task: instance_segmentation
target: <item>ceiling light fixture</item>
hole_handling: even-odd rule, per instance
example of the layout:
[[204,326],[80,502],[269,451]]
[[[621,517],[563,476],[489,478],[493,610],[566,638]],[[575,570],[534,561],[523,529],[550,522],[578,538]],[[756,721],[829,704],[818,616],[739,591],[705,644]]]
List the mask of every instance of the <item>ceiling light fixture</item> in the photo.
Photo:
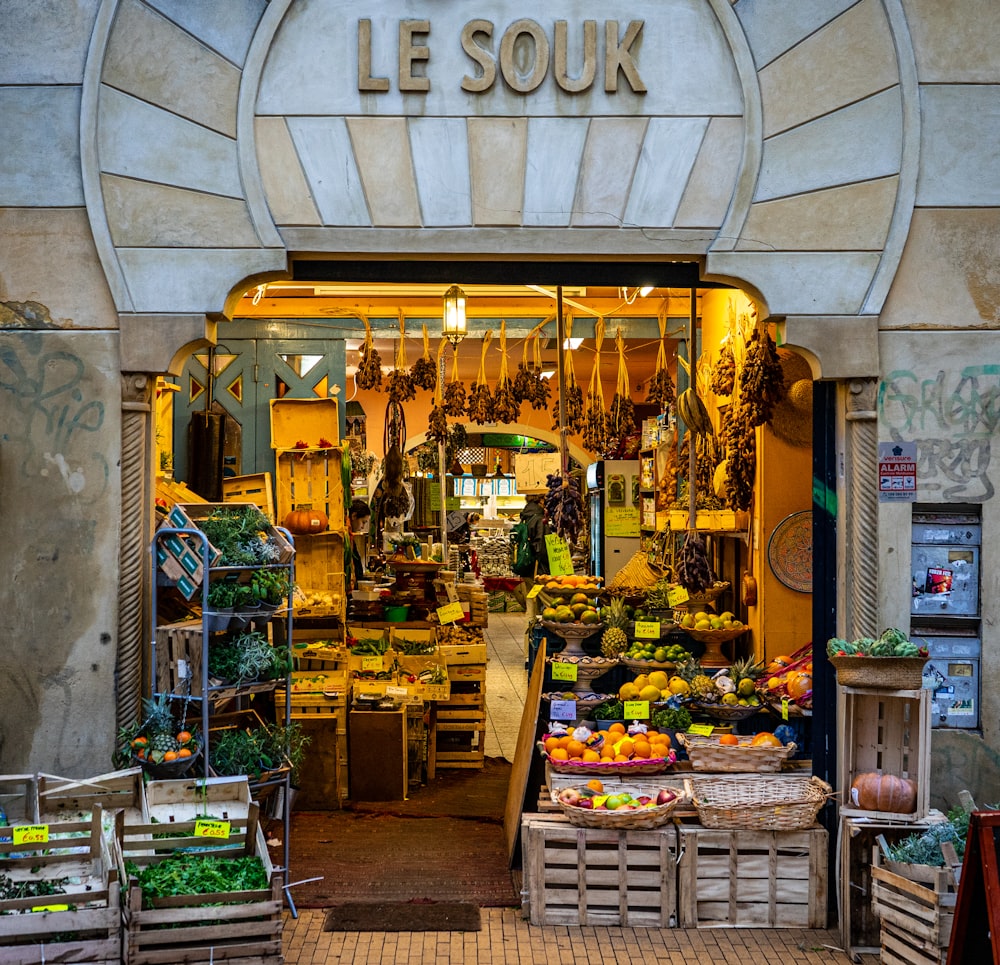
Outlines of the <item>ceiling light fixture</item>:
[[454,349],[457,350],[457,345],[467,335],[466,300],[465,292],[458,285],[453,285],[445,292],[443,302],[444,306],[442,324],[442,335],[452,343]]

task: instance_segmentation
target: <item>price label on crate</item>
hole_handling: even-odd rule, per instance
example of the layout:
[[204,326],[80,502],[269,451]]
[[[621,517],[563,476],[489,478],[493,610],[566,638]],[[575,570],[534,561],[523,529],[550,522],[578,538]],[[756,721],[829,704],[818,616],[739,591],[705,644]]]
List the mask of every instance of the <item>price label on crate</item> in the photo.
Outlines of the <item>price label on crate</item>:
[[228,839],[230,837],[231,825],[229,821],[213,819],[197,819],[195,823],[194,834],[195,837],[204,837]]
[[550,702],[550,718],[554,720],[577,720],[577,700],[554,700]]
[[374,671],[379,672],[384,669],[384,663],[383,656],[379,654],[373,655],[362,655],[362,671]]
[[12,827],[13,844],[18,845],[46,843],[49,841],[49,826],[46,824],[42,825],[23,825]]
[[568,681],[575,682],[578,678],[578,669],[576,664],[568,662],[553,662],[551,665],[552,680]]
[[408,697],[410,692],[408,688],[406,687],[387,685],[386,688],[386,696],[401,697]]
[[649,718],[649,701],[624,701],[623,717],[627,720],[643,720]]
[[788,721],[789,717],[789,704],[790,702],[788,697],[783,697],[781,702],[782,718],[784,721]]
[[49,905],[35,906],[31,908],[31,912],[55,912],[68,911],[71,907],[67,904],[55,904]]
[[569,547],[565,539],[557,534],[546,534],[545,539],[546,548],[549,565],[549,573],[554,576],[563,575],[572,576],[574,571]]
[[637,639],[659,639],[661,635],[661,624],[657,621],[637,621],[635,625],[635,635]]
[[714,730],[714,724],[691,724],[687,731],[689,734],[701,736],[711,736]]
[[542,584],[536,584],[528,591],[527,596],[528,599],[533,599],[538,596],[538,595],[542,589]]
[[689,597],[688,591],[683,586],[673,586],[668,592],[667,598],[668,600],[668,606],[672,608],[688,601]]
[[464,611],[460,602],[451,602],[435,609],[441,625],[458,621],[464,619]]

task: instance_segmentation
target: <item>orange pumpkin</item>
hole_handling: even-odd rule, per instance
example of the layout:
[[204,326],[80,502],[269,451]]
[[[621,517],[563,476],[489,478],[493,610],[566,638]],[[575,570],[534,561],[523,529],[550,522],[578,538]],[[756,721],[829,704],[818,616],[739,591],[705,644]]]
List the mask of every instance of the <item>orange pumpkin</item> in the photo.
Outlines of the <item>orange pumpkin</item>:
[[794,700],[798,701],[803,697],[811,692],[813,688],[813,679],[811,673],[803,671],[796,674],[794,678],[789,680],[786,688],[789,696]]
[[328,527],[328,516],[321,511],[310,509],[297,509],[291,511],[284,516],[283,525],[292,533],[298,535],[321,533],[326,531]]
[[851,785],[850,796],[851,802],[859,809],[906,814],[916,811],[916,794],[917,786],[914,781],[889,774],[880,774],[876,772],[868,772],[857,775]]

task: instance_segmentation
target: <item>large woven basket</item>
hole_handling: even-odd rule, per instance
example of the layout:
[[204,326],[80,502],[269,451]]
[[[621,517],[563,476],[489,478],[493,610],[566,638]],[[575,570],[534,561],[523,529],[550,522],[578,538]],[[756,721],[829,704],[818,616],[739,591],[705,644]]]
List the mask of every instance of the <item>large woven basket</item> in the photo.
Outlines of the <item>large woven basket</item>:
[[782,762],[788,759],[796,749],[796,744],[792,742],[779,746],[724,745],[719,743],[719,738],[678,733],[678,740],[686,750],[693,769],[697,771],[709,771],[719,773],[741,773],[776,772],[780,770]]
[[[660,827],[671,821],[671,814],[683,795],[674,790],[675,795],[674,799],[664,804],[632,811],[597,811],[566,804],[558,799],[558,795],[554,793],[555,800],[571,824],[580,827],[616,830],[648,830]],[[629,785],[621,784],[612,788],[615,793],[626,791],[635,796],[645,794],[655,799],[661,787],[650,785]]]
[[842,686],[873,689],[916,690],[922,688],[922,673],[927,657],[888,657],[830,656],[829,660],[836,670],[838,684]]
[[566,761],[554,760],[548,754],[543,752],[544,757],[554,772],[562,774],[578,775],[582,779],[600,775],[615,775],[627,777],[664,774],[673,766],[669,759],[641,759],[617,762],[609,761],[589,762],[573,759]]
[[818,812],[832,793],[831,786],[817,777],[795,777],[748,779],[693,777],[686,781],[689,795],[698,813],[701,824],[710,829],[779,831],[807,829],[815,822]]

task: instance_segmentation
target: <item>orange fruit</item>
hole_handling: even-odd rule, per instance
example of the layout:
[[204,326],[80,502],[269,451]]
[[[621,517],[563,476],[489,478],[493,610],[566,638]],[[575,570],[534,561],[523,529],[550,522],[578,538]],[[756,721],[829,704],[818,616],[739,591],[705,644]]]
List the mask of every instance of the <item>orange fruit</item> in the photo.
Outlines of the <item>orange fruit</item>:
[[567,748],[572,739],[568,734],[559,738],[558,737],[559,744],[557,745],[561,748]]
[[192,751],[186,747],[182,747],[177,753],[178,757],[181,758],[192,757]]
[[545,751],[550,754],[559,746],[559,737],[545,737]]
[[608,729],[610,734],[625,734],[626,730],[625,725],[619,722],[615,722],[610,725]]
[[613,759],[614,762],[626,762],[631,758],[621,753],[615,755]]
[[600,762],[600,754],[596,751],[590,748],[586,748],[583,752],[582,757],[583,762]]
[[760,732],[753,737],[749,746],[764,746],[779,747],[783,746],[780,740],[773,733],[767,732]]
[[551,751],[549,755],[553,760],[564,761],[568,761],[569,756],[565,748],[561,747],[557,747]]
[[644,759],[650,757],[652,745],[649,742],[640,740],[636,740],[634,743],[634,757]]
[[163,760],[166,761],[170,761],[178,759],[178,752],[171,750],[164,753]]
[[184,744],[189,743],[192,739],[192,735],[188,730],[183,730],[176,735],[176,739],[180,744]]
[[811,673],[803,671],[796,674],[794,680],[789,680],[787,684],[787,691],[790,697],[794,700],[798,700],[813,690],[813,679]]
[[577,740],[570,740],[566,746],[567,752],[570,758],[581,758],[583,754],[587,747],[581,742]]
[[719,739],[719,744],[727,746],[735,746],[739,744],[739,738],[734,734],[723,734]]
[[603,784],[600,780],[595,778],[587,782],[587,788],[597,793],[603,792],[604,788]]
[[634,752],[635,745],[633,739],[625,738],[616,744],[616,752],[625,756],[627,760]]

